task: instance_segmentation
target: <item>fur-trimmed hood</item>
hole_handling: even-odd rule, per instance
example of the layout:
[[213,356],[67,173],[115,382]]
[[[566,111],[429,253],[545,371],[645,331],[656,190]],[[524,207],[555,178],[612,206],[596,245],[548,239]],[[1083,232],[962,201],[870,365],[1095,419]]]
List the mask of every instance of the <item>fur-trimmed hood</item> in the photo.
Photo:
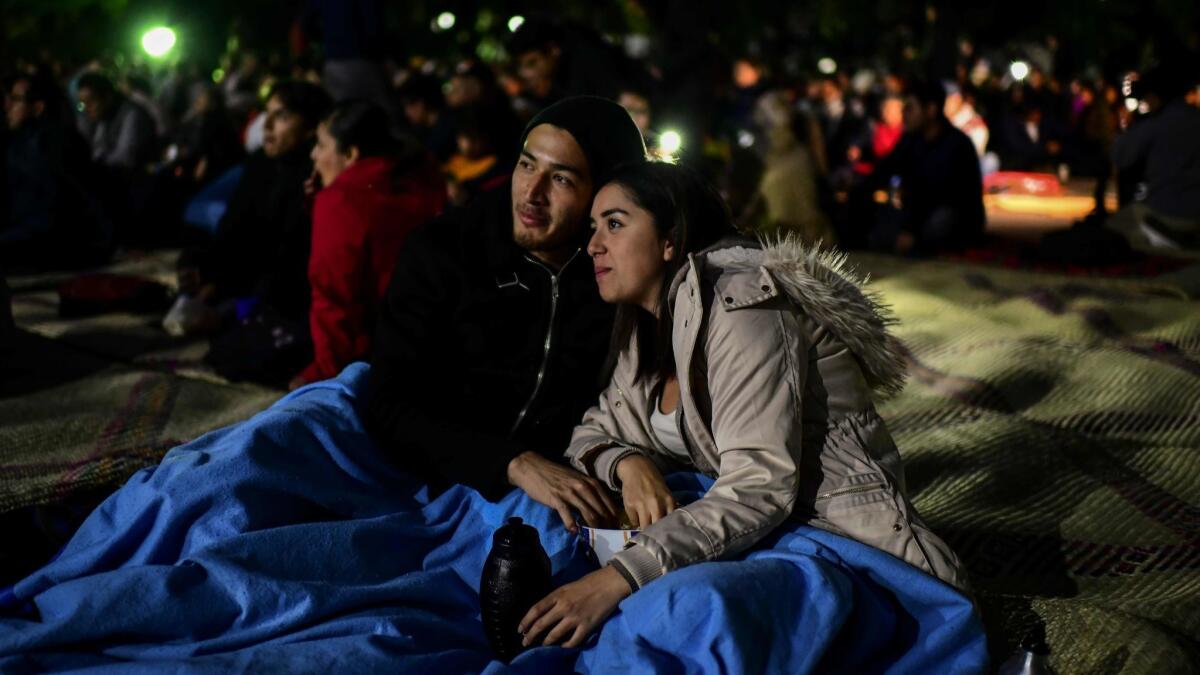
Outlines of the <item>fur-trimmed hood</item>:
[[725,240],[706,250],[690,256],[692,265],[685,266],[673,281],[670,297],[674,298],[690,267],[694,267],[700,277],[717,268],[722,275],[765,271],[800,309],[844,343],[855,356],[869,385],[881,395],[894,395],[903,388],[907,366],[897,340],[888,329],[897,322],[890,310],[877,293],[867,289],[869,279],[858,274],[850,265],[845,253],[807,246],[793,235],[756,242],[748,239]]

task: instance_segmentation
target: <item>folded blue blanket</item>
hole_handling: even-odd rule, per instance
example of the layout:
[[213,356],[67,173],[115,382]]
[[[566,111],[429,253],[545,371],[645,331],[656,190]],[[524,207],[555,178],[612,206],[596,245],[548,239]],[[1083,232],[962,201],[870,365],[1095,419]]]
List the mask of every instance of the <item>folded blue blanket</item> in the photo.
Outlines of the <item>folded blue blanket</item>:
[[[789,524],[737,561],[700,564],[669,574],[631,596],[583,649],[537,648],[506,664],[493,661],[479,620],[478,585],[493,531],[514,514],[538,528],[560,585],[591,570],[582,542],[565,531],[555,514],[518,491],[493,504],[461,486],[432,497],[422,483],[388,465],[363,429],[355,408],[368,368],[356,363],[339,377],[294,392],[248,422],[214,432],[170,452],[159,466],[141,471],[92,513],[57,559],[12,588],[0,617],[0,672],[86,669],[90,672],[403,672],[428,673],[667,672],[978,672],[987,666],[982,626],[969,601],[950,587],[886,554],[810,527]],[[674,488],[702,491],[712,482],[689,474],[673,477]]]

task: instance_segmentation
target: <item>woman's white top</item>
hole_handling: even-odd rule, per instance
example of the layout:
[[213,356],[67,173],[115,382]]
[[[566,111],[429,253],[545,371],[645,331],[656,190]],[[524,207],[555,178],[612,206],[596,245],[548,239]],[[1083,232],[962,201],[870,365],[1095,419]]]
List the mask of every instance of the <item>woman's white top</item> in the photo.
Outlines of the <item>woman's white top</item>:
[[690,465],[692,461],[680,433],[678,424],[679,406],[670,414],[660,413],[661,398],[655,401],[650,421],[652,432],[660,444],[666,448],[674,458]]

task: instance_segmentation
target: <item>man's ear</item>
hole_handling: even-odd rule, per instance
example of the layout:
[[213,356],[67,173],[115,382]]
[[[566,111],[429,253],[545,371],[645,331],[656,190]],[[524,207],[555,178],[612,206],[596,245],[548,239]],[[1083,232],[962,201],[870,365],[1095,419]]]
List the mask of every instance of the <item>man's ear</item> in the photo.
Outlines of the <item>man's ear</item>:
[[358,146],[351,146],[348,151],[343,154],[347,160],[347,164],[355,163],[360,157],[360,152]]

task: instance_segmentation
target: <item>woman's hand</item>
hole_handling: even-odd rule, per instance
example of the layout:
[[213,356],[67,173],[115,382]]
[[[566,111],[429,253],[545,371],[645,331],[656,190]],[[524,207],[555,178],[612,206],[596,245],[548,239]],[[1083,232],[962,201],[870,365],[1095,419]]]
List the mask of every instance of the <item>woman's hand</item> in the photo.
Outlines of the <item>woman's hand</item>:
[[563,586],[553,591],[531,608],[520,622],[517,630],[524,635],[523,646],[539,643],[539,635],[546,634],[539,644],[551,645],[567,638],[563,646],[568,648],[580,646],[598,625],[612,613],[621,601],[632,593],[629,583],[610,565],[585,576],[577,581]]
[[631,526],[640,530],[661,519],[677,508],[677,504],[658,468],[645,456],[638,454],[633,454],[624,458],[618,463],[616,471],[622,485],[622,498]]

